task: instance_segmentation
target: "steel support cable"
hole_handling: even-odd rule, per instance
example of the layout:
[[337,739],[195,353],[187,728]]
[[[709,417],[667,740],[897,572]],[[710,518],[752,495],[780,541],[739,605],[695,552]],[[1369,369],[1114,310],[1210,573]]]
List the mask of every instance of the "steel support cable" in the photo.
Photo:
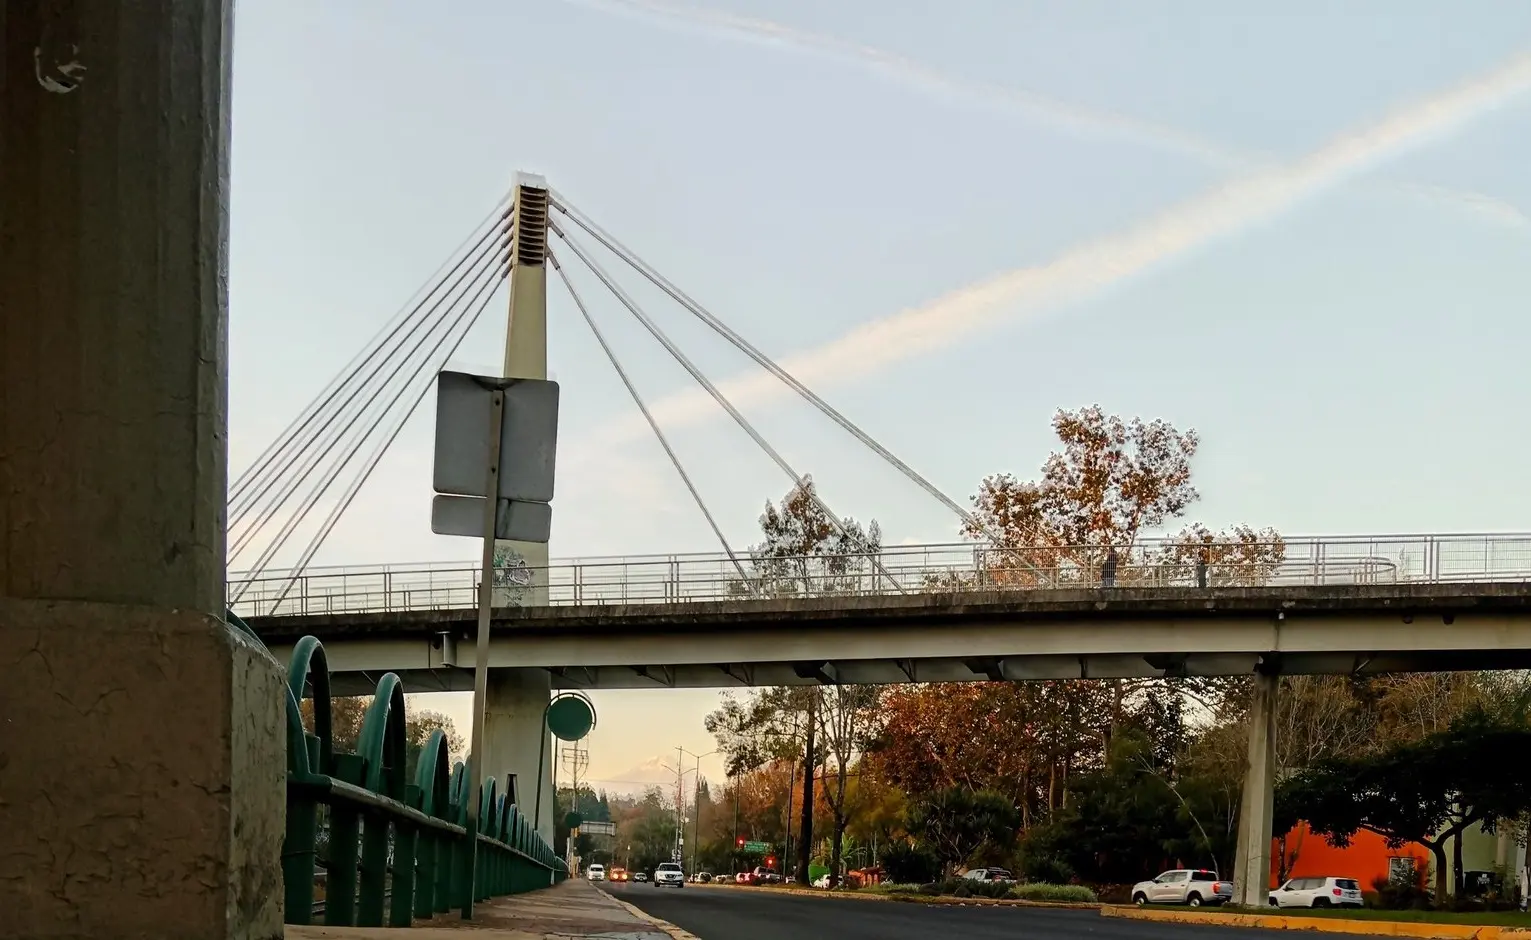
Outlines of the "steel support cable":
[[304,433],[313,420],[336,395],[354,380],[366,363],[391,340],[403,323],[413,316],[444,282],[443,274],[465,247],[471,243],[487,225],[503,223],[508,214],[505,205],[510,198],[508,194],[498,201],[493,209],[448,256],[442,264],[411,297],[400,310],[329,383],[305,408],[299,415],[234,483],[230,491],[230,502],[232,507],[249,487],[259,483],[269,468],[283,466],[282,457]]
[[[503,267],[484,282],[428,356],[428,360],[434,363],[414,400],[399,418],[356,476],[341,499],[331,511],[291,571],[292,576],[273,603],[273,609],[284,600],[378,465],[435,384],[436,375],[456,352],[482,315],[508,273],[508,268]],[[443,355],[437,355],[444,341],[455,333],[456,337]],[[395,395],[395,401],[404,394],[407,384]],[[374,426],[381,421],[381,414]]]
[[[326,400],[310,417],[315,420],[324,418],[300,445],[273,465],[274,469],[253,491],[246,490],[230,504],[230,526],[239,525],[297,463],[302,474],[294,483],[289,475],[286,488],[277,490],[279,497],[275,501],[278,506],[285,502],[302,482],[318,458],[312,458],[312,449],[322,446],[326,433],[354,405],[362,409],[379,391],[372,383],[382,373],[382,386],[392,379],[392,371],[384,373],[385,369],[411,341],[423,326],[429,325],[447,296],[460,285],[467,272],[458,275],[455,281],[448,282],[467,262],[479,263],[487,253],[503,249],[505,223],[503,219],[485,233],[469,253],[464,255],[405,321],[400,322],[388,336],[389,341],[413,320],[405,334],[363,375],[361,367],[355,370],[330,399]],[[446,291],[428,309],[424,304],[444,286]],[[362,362],[363,369],[384,348],[380,346]],[[327,407],[348,388],[350,392],[333,408]],[[500,236],[497,242],[485,246],[485,240],[497,232]]]
[[[852,539],[852,534],[841,519],[834,513],[811,486],[754,427],[731,402],[674,343],[664,332],[579,244],[570,238],[551,218],[548,225],[595,275],[666,350],[709,394],[751,438],[812,500],[842,535]],[[869,556],[878,571],[901,594],[905,590],[876,556]]]
[[956,514],[965,522],[987,535],[997,544],[1003,541],[980,520],[819,396],[784,368],[675,285],[598,224],[554,193],[552,205],[604,246],[720,335],[917,485]]
[[[476,291],[471,287],[458,300],[467,299],[465,305],[454,304],[455,318],[449,318],[434,345],[424,356],[420,367],[413,370],[408,381],[399,385],[388,402],[374,414],[370,424],[352,445],[350,457],[354,457],[407,391],[418,382],[423,390],[408,411],[364,466],[359,482],[354,478],[346,496],[337,507],[333,507],[317,539],[310,542],[301,565],[292,569],[296,579],[319,547],[374,467],[431,386],[435,373],[444,359],[436,355],[445,341],[456,332],[460,332],[445,355],[449,358],[460,345],[467,332],[461,326],[478,301],[504,278],[504,268],[479,281]],[[324,485],[314,487],[299,514],[287,524],[263,554],[260,564],[246,573],[239,589],[233,593],[230,603],[237,602],[266,569],[266,565],[294,534],[297,527],[338,478],[345,464],[332,468]],[[473,314],[468,330],[481,314],[486,299]],[[436,369],[429,368],[434,362]]]
[[[283,459],[269,476],[243,500],[236,500],[229,508],[230,529],[242,528],[252,513],[259,513],[258,521],[244,530],[229,550],[231,561],[243,552],[251,540],[291,499],[350,427],[367,409],[424,340],[415,336],[424,327],[428,335],[443,304],[470,273],[465,271],[449,284],[443,279],[447,291],[416,319],[396,345],[387,351],[335,407],[315,412],[314,418],[324,418],[306,440]],[[487,231],[470,254],[461,258],[448,277],[470,260],[479,265],[487,257],[504,250],[504,221]],[[501,238],[485,246],[484,239],[498,231]],[[406,321],[400,323],[394,332],[405,326]],[[337,422],[342,422],[339,428],[332,431]]]
[[[292,498],[304,483],[397,375],[398,369],[427,341],[430,334],[442,321],[437,312],[467,278],[479,276],[487,263],[504,257],[507,250],[506,235],[502,230],[499,240],[480,249],[473,268],[460,274],[447,290],[407,332],[396,349],[375,365],[362,384],[357,385],[346,398],[325,420],[309,446],[310,450],[293,456],[302,464],[295,476],[272,476],[250,502],[237,512],[230,512],[230,528],[240,525],[279,480],[286,485],[265,503],[265,509],[257,522],[243,533],[240,539],[230,551],[230,560],[241,554],[255,533],[262,529]],[[369,389],[375,379],[395,358],[400,350],[405,350],[400,362],[385,376],[375,389]],[[349,413],[349,418],[335,433],[326,435],[335,422]],[[365,398],[358,398],[363,391],[371,391]],[[423,327],[426,333],[415,338]]]
[[[472,256],[489,233],[503,226],[509,214],[505,204],[512,198],[508,194],[499,200],[489,214],[484,217],[395,315],[327,385],[234,482],[230,488],[229,499],[231,511],[237,508],[241,496],[264,478],[268,470],[278,471],[288,462],[282,459],[327,405],[359,375],[360,371],[432,297],[451,274],[462,262],[452,265],[452,258]],[[476,239],[477,243],[464,254],[464,249]]]
[[[495,264],[503,261],[503,256],[487,253],[471,273],[472,281],[447,299],[448,313],[430,323],[424,333],[391,364],[390,374],[368,391],[366,397],[336,415],[344,420],[304,456],[305,460],[289,477],[284,490],[272,498],[255,521],[245,526],[229,550],[229,560],[232,565],[267,531],[275,518],[298,502],[297,507],[281,525],[280,541],[285,542],[293,529],[302,524],[315,501],[314,492],[332,487],[334,477],[350,465],[366,442],[364,434],[354,433],[359,424],[363,424],[385,398],[391,385],[400,378],[407,383],[429,365],[417,356],[450,318],[450,313],[471,291],[474,283]],[[276,544],[269,544],[250,568],[256,571],[263,570],[270,561]],[[302,495],[306,484],[310,488],[307,500]]]
[[[377,426],[387,415],[400,396],[417,380],[432,374],[432,356],[464,314],[458,312],[455,320],[449,315],[433,327],[417,348],[410,351],[413,358],[439,330],[435,346],[416,362],[408,363],[409,369],[401,373],[406,376],[391,399],[371,412],[371,423],[352,436],[343,452],[334,459],[324,473],[309,489],[300,506],[282,525],[277,535],[265,548],[248,573],[253,577],[265,571],[272,559],[306,520],[313,508],[357,456]],[[454,299],[452,309],[456,310],[470,297],[477,298],[473,284],[494,283],[495,277],[492,264],[479,271],[473,282]],[[385,385],[373,401],[374,405],[383,400],[389,385]],[[364,410],[353,417],[352,424],[370,413]],[[505,258],[492,259],[501,266],[505,263]]]
[[313,403],[295,431],[268,451],[266,459],[244,474],[230,493],[230,521],[237,521],[268,492],[284,472],[321,438],[339,414],[367,390],[373,380],[409,341],[422,324],[427,323],[440,307],[441,295],[452,290],[451,279],[465,265],[480,257],[491,237],[497,234],[503,239],[507,215],[497,207],[498,216],[470,248],[429,289],[425,296],[352,363],[333,387]]
[[740,576],[742,582],[749,590],[750,578],[680,460],[611,346],[589,312],[582,298],[564,269],[550,250],[547,256],[586,323],[617,374],[650,427],[731,562]]
[[[371,429],[351,440],[348,447],[337,457],[310,490],[299,509],[283,524],[276,540],[268,544],[250,570],[254,573],[262,572],[275,554],[304,520],[313,506],[333,484],[336,477],[355,458]],[[319,456],[320,462],[343,440],[357,422],[369,412],[365,408],[355,413]],[[505,264],[505,254],[489,252],[473,274],[475,283],[498,264]],[[271,518],[274,512],[262,518],[257,525],[243,533],[241,544],[236,548],[231,557],[239,555]],[[429,354],[407,372],[401,388],[407,388],[411,381],[429,367]],[[409,355],[413,356],[447,319],[443,318],[432,325]],[[453,307],[472,293],[471,284],[453,300]],[[317,460],[300,479],[297,485],[302,483],[317,465]],[[376,396],[385,395],[388,385],[386,381]],[[384,414],[397,398],[400,392],[384,408]],[[410,364],[407,357],[400,366]],[[435,349],[439,347],[442,340],[438,339]]]

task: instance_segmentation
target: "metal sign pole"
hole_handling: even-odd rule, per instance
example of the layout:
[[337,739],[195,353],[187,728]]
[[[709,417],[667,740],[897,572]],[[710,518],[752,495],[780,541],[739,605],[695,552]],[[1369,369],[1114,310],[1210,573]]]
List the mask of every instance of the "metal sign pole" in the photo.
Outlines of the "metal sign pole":
[[466,770],[470,782],[467,812],[467,889],[461,906],[463,919],[471,919],[473,903],[476,896],[476,864],[483,768],[483,754],[487,692],[489,643],[493,596],[494,554],[495,549],[503,418],[505,395],[504,389],[494,389],[491,400],[484,507],[483,546],[478,599],[478,612],[472,731]]

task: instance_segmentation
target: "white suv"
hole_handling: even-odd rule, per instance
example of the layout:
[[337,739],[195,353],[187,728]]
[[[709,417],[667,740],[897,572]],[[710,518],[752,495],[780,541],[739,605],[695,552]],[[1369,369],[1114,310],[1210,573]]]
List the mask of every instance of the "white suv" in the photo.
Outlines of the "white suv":
[[599,864],[593,864],[588,867],[586,874],[587,880],[592,881],[602,881],[606,880],[605,869],[603,865]]
[[1294,907],[1322,908],[1331,907],[1361,907],[1363,902],[1359,884],[1355,879],[1338,877],[1308,877],[1290,879],[1283,886],[1269,893],[1269,905],[1277,908]]
[[683,889],[685,882],[685,877],[681,864],[673,862],[666,862],[658,865],[655,871],[653,882],[655,887],[672,886]]

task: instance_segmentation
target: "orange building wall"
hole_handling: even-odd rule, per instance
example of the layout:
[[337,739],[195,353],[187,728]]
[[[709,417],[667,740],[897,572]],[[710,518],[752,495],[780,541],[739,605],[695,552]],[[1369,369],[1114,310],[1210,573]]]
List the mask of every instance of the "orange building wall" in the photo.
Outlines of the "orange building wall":
[[[1323,836],[1313,834],[1304,823],[1300,823],[1284,840],[1289,864],[1288,878],[1330,876],[1355,878],[1364,891],[1371,891],[1375,880],[1389,875],[1390,858],[1408,856],[1416,859],[1416,867],[1428,870],[1431,857],[1427,849],[1417,844],[1409,843],[1394,849],[1388,847],[1382,837],[1367,831],[1357,832],[1347,848],[1332,846]],[[1272,851],[1271,888],[1279,887],[1281,840],[1273,840]]]

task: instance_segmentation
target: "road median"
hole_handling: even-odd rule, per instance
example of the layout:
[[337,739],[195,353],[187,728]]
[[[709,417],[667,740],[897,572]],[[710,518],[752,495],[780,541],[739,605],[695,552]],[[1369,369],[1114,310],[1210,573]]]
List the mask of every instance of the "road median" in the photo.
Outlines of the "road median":
[[926,895],[914,893],[894,893],[852,890],[848,891],[784,886],[754,886],[723,884],[698,884],[694,887],[729,890],[767,892],[819,898],[923,904],[937,906],[986,906],[1086,910],[1095,910],[1101,907],[1099,903],[1083,902],[1050,902],[1015,899],[996,899],[972,897],[960,898],[948,895]]
[[1167,923],[1226,926],[1376,936],[1423,938],[1427,940],[1531,940],[1531,928],[1395,920],[1250,913],[1198,910],[1177,910],[1109,905],[1102,907],[1100,913],[1105,917]]

